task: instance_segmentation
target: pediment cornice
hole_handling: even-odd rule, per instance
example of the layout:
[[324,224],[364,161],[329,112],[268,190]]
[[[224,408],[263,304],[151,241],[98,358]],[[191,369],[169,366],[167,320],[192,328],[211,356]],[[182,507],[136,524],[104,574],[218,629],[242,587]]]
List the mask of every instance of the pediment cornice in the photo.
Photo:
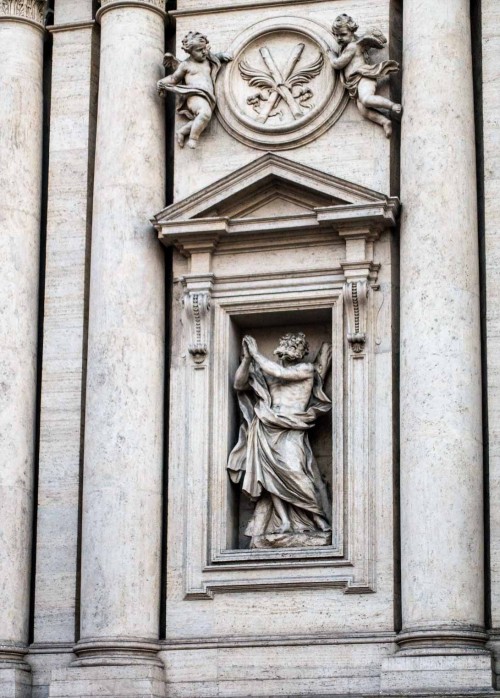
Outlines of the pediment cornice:
[[[399,207],[399,200],[274,154],[266,154],[232,174],[221,179],[198,192],[164,209],[152,219],[161,241],[167,245],[176,244],[181,246],[187,241],[194,242],[197,238],[211,236],[215,240],[247,236],[252,239],[257,233],[272,236],[312,231],[340,231],[352,229],[371,229],[374,234],[395,225]],[[302,211],[289,214],[278,205],[276,215],[272,211],[273,192],[279,203],[290,201],[297,210],[300,205]],[[266,215],[259,215],[258,203],[262,200],[265,206]],[[250,201],[256,202],[253,210],[249,215]]]

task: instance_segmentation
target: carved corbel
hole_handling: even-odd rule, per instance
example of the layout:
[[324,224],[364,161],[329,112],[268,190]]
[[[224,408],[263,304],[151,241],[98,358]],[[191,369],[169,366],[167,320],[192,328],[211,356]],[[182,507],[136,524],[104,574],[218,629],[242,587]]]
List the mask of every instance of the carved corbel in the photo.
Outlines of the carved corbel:
[[368,296],[368,285],[366,280],[359,280],[357,281],[347,282],[344,286],[344,298],[346,306],[348,330],[347,335],[347,339],[354,353],[362,353],[367,339],[366,330],[367,302]]
[[210,339],[210,318],[212,281],[213,277],[211,274],[204,277],[185,278],[184,283],[186,287],[185,293],[183,299],[183,305],[190,329],[190,341],[188,345],[188,350],[195,364],[202,365],[205,361],[209,351]]

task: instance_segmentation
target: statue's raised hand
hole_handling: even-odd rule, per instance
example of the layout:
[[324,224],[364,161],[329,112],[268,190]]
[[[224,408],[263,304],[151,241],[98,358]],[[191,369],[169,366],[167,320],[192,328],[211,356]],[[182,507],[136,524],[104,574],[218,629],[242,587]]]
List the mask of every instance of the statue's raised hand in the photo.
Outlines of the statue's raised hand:
[[252,336],[246,335],[243,339],[243,345],[247,347],[249,354],[253,357],[258,353],[258,349],[256,341]]

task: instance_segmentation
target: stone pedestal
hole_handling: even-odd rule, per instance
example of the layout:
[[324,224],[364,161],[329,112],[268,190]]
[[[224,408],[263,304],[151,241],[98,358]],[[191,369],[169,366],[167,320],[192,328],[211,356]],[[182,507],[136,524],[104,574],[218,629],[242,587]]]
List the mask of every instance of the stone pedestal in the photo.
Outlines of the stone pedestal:
[[116,666],[94,666],[91,672],[87,669],[55,670],[52,675],[53,679],[50,689],[49,698],[90,698],[94,696],[118,696],[122,698],[166,698],[163,668],[156,667]]
[[405,2],[403,88],[405,114],[402,127],[401,199],[409,204],[403,207],[401,234],[401,554],[403,632],[399,636],[399,655],[383,664],[382,686],[385,691],[487,690],[492,688],[491,660],[483,645],[487,638],[484,628],[483,496],[478,253],[474,134],[474,113],[468,0],[447,0],[436,4],[433,0]]
[[8,0],[0,4],[0,237],[0,255],[2,270],[0,281],[0,540],[0,696],[26,696],[31,680],[28,665],[24,663],[28,633],[32,531],[38,309],[40,220],[41,212],[43,97],[43,2],[17,3]]
[[75,646],[76,667],[54,675],[50,695],[111,695],[158,696],[162,664],[156,657],[159,628],[163,443],[163,410],[165,297],[163,256],[148,219],[165,198],[165,131],[163,103],[156,93],[156,82],[163,74],[164,2],[105,0],[97,17],[101,24],[101,51],[90,282],[82,536],[81,616],[81,641]]

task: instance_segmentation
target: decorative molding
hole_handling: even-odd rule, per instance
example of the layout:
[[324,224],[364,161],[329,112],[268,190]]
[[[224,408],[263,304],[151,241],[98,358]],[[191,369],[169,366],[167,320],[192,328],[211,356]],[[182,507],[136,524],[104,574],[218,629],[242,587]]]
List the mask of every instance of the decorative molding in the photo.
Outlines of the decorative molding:
[[121,4],[137,4],[151,5],[165,11],[166,7],[166,0],[131,0],[131,2],[127,3],[127,0],[100,0],[101,7],[103,8],[109,5],[116,3],[117,1]]
[[397,633],[393,631],[374,631],[372,632],[321,633],[314,636],[309,635],[289,634],[285,637],[278,635],[262,635],[254,636],[250,635],[219,637],[166,639],[161,641],[162,651],[171,651],[191,649],[216,649],[242,647],[280,647],[320,645],[359,644],[375,644],[384,643],[395,644]]
[[106,12],[112,9],[126,7],[135,7],[148,9],[157,13],[163,18],[167,19],[166,6],[166,0],[100,0],[101,7],[96,14],[96,21],[100,22],[102,15]]
[[71,666],[117,665],[146,664],[163,667],[162,661],[158,658],[158,653],[161,648],[158,642],[147,638],[103,637],[105,638],[90,638],[79,641],[74,647],[74,652],[77,658],[72,662]]
[[366,331],[366,315],[368,295],[368,285],[366,281],[355,281],[353,282],[347,282],[344,287],[344,298],[346,306],[348,331],[347,332],[347,339],[354,353],[361,353],[364,348],[367,336]]
[[88,21],[82,21],[71,23],[65,23],[54,25],[47,27],[48,32],[52,34],[59,33],[89,29],[93,29],[96,25],[95,20],[90,20]]
[[6,641],[0,641],[0,669],[6,667],[21,668],[26,669],[30,666],[26,663],[25,658],[28,652],[28,647],[22,644]]
[[183,305],[189,325],[191,338],[188,347],[188,351],[196,365],[203,365],[209,352],[210,340],[210,326],[211,292],[214,277],[211,273],[203,275],[191,275],[182,279],[186,289],[183,299]]
[[46,0],[0,0],[0,19],[4,17],[11,17],[31,21],[44,28],[47,5]]
[[477,652],[483,651],[488,652],[483,648],[490,638],[488,633],[483,626],[462,624],[460,625],[444,625],[440,627],[431,629],[421,628],[406,628],[398,634],[396,640],[401,652],[423,650],[437,645],[455,649],[475,647]]
[[[233,12],[237,10],[254,10],[264,8],[270,8],[275,7],[283,9],[283,0],[257,0],[249,6],[248,2],[232,2],[228,5],[214,3],[207,7],[195,7],[186,9],[170,11],[169,15],[173,17],[183,17],[195,15],[197,16],[201,15],[228,12]],[[287,0],[287,6],[296,6],[307,5],[320,2],[325,3],[332,0]]]

